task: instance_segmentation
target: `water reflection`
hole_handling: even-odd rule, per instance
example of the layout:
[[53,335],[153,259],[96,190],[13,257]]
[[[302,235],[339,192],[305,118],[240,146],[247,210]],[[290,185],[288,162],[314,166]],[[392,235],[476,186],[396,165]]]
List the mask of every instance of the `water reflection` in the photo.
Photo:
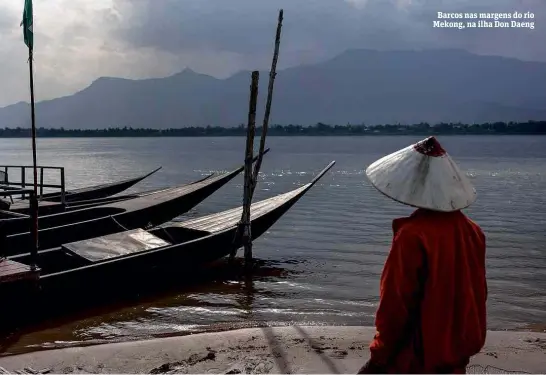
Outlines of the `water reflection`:
[[237,304],[246,314],[241,318],[253,319],[254,296],[258,291],[253,282],[252,275],[248,274],[243,276],[241,293],[235,296],[235,300]]

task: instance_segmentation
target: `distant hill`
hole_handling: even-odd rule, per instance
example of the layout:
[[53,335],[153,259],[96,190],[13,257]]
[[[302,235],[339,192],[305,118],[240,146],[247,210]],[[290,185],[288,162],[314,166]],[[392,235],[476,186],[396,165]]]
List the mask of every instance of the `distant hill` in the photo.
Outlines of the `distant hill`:
[[[442,122],[481,123],[500,121],[546,120],[546,63],[521,61],[514,59],[491,56],[480,56],[459,50],[395,51],[350,50],[326,62],[286,69],[278,72],[270,123],[311,125],[319,122],[338,124],[350,123],[359,124]],[[116,127],[151,128],[159,129],[209,125],[230,127],[246,122],[250,79],[250,72],[240,72],[226,79],[219,79],[187,69],[173,76],[157,79],[133,80],[103,77],[96,80],[88,87],[70,96],[40,102],[36,104],[37,125],[41,127],[79,129]],[[0,127],[30,127],[28,103],[18,103],[0,109]],[[262,118],[269,72],[261,72],[258,119]]]

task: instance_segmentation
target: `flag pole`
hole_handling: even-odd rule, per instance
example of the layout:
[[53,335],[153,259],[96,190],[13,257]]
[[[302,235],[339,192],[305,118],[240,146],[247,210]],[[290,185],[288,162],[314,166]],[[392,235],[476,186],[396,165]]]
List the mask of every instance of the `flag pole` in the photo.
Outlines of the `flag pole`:
[[22,23],[24,39],[25,43],[28,47],[29,61],[30,90],[31,102],[31,133],[32,141],[33,163],[34,187],[34,191],[30,198],[32,221],[32,226],[31,230],[33,243],[31,249],[31,268],[35,270],[36,266],[38,243],[38,226],[37,175],[36,146],[35,106],[34,93],[33,68],[33,11],[32,0],[25,0]]
[[34,188],[34,193],[31,198],[33,224],[32,233],[32,238],[33,242],[32,249],[32,261],[31,266],[34,270],[36,267],[38,240],[38,210],[37,191],[38,193],[37,184],[37,168],[36,145],[35,107],[34,96],[33,66],[33,55],[32,50],[29,46],[29,65],[30,87],[31,104],[32,140],[33,164]]

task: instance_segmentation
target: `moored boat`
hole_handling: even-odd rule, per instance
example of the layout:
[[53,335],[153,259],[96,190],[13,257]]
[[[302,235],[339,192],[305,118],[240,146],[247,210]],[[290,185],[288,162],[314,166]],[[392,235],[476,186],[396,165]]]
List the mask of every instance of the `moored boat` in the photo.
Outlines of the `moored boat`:
[[[56,214],[88,208],[111,203],[119,202],[140,197],[163,189],[154,189],[146,191],[128,194],[118,195],[107,197],[85,200],[74,201],[66,204],[44,201],[40,202],[38,210],[40,216]],[[11,216],[21,216],[17,214],[29,215],[30,211],[28,202],[20,200],[11,206],[9,211],[0,211],[5,216],[13,215]],[[213,176],[215,174],[210,174],[198,180],[188,183],[189,185],[201,182]]]
[[[57,192],[45,193],[39,196],[39,215],[54,214],[78,207],[82,205],[98,205],[114,201],[118,201],[135,197],[135,193],[122,196],[111,197],[130,188],[141,181],[156,173],[162,167],[160,167],[142,176],[121,181],[103,184],[61,192]],[[30,214],[29,204],[28,199],[12,199],[12,203],[4,201],[9,207],[8,211],[23,214]],[[0,187],[5,190],[17,190],[4,176],[4,180]],[[16,166],[20,168],[27,168],[24,166]],[[39,167],[42,168],[55,168],[53,167]],[[22,183],[16,183],[18,186]]]
[[[113,203],[74,210],[52,215],[43,216],[39,218],[39,230],[38,237],[40,250],[55,247],[67,242],[82,240],[137,228],[150,228],[164,223],[190,210],[234,178],[243,170],[243,165],[233,171],[202,179],[198,182],[141,194],[136,198]],[[28,252],[32,245],[28,216],[15,218],[0,220],[0,232],[9,233],[3,240],[3,245],[0,249],[0,255],[9,256]]]
[[[143,180],[154,174],[162,168],[161,166],[144,175],[116,182],[101,184],[93,186],[70,190],[65,193],[65,200],[67,203],[79,201],[99,199],[100,198],[110,197],[126,190]],[[61,202],[62,198],[60,193],[48,193],[41,196],[41,201],[57,202]]]
[[[160,271],[188,272],[206,264],[222,258],[243,245],[241,237],[236,235],[243,207],[233,209],[148,230],[140,228],[85,240],[66,243],[59,247],[38,251],[37,264],[39,269],[36,284],[31,284],[38,294],[47,298],[59,297],[64,298],[75,293],[84,293],[88,290],[100,291],[104,288],[111,290],[133,283],[136,279],[145,280],[150,273]],[[253,240],[258,238],[278,220],[329,171],[336,162],[332,162],[310,182],[289,192],[251,204],[251,232]],[[23,265],[29,265],[31,261],[30,255],[9,256],[8,260]],[[12,283],[10,293],[20,293],[17,283]]]

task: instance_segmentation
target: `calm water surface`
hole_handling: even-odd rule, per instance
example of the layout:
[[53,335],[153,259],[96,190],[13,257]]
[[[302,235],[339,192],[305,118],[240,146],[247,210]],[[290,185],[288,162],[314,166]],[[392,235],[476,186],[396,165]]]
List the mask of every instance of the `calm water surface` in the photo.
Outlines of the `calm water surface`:
[[[392,201],[375,191],[366,180],[364,170],[374,160],[422,138],[405,136],[343,138],[317,137],[293,138],[273,137],[268,140],[271,151],[264,160],[255,199],[261,199],[285,192],[307,182],[332,159],[338,163],[320,182],[264,235],[254,243],[254,252],[261,266],[252,282],[244,281],[221,265],[216,275],[193,285],[180,286],[157,295],[99,311],[55,325],[46,326],[17,338],[5,353],[78,344],[139,339],[260,323],[273,325],[306,324],[371,325],[378,300],[378,281],[391,239],[391,220],[411,213],[411,209]],[[518,136],[440,136],[440,141],[471,178],[479,193],[478,201],[465,212],[486,231],[488,245],[487,264],[490,296],[488,325],[492,329],[516,329],[546,322],[546,137]],[[245,138],[192,138],[96,139],[42,139],[38,141],[38,159],[40,164],[66,166],[68,186],[73,188],[135,176],[161,165],[164,169],[130,190],[137,191],[194,181],[211,172],[230,170],[242,163]],[[242,175],[186,215],[198,216],[239,206],[242,200]],[[31,163],[30,139],[2,139],[0,143],[0,160],[5,164]]]

